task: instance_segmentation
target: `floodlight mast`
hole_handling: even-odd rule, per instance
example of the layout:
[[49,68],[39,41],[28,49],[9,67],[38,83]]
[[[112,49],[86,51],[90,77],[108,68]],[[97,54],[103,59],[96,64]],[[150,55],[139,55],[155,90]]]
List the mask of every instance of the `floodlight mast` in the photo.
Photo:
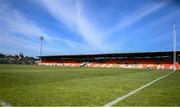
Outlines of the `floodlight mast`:
[[173,71],[176,71],[176,27],[174,22],[173,25]]
[[[41,40],[40,49],[40,56],[42,56],[42,46],[44,38],[43,36],[40,36],[40,42]],[[40,60],[41,62],[41,57]]]

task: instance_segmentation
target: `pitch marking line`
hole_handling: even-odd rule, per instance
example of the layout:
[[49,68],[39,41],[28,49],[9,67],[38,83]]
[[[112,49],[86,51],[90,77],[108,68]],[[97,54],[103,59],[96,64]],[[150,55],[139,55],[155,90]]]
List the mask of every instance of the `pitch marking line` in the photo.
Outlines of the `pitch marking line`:
[[1,99],[0,101],[0,106],[5,107],[11,107],[11,105],[7,103],[2,101]]
[[110,107],[114,105],[128,97],[136,93],[137,92],[138,92],[143,89],[149,86],[159,80],[164,78],[173,73],[175,73],[173,72],[175,71],[171,72],[167,74],[152,81],[134,90],[122,96],[121,96],[114,100],[104,105],[103,107]]

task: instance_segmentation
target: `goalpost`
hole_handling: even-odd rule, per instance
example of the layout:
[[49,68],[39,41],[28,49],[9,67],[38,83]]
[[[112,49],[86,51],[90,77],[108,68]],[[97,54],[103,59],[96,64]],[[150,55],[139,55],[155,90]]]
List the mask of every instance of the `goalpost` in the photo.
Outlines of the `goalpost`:
[[173,25],[173,71],[176,71],[176,27],[174,22]]

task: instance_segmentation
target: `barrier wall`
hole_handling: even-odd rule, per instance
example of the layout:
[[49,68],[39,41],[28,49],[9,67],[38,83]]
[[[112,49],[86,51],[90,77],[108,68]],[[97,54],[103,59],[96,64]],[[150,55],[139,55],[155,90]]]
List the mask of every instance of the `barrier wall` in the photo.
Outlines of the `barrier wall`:
[[[102,63],[93,63],[95,62],[91,63],[74,63],[70,62],[72,63],[38,63],[39,65],[54,66],[64,66],[79,67],[83,67],[81,66],[88,67],[97,67],[102,68],[100,67],[111,68],[111,67],[118,68],[131,68],[146,69],[173,69],[174,65],[173,67],[173,64],[118,64]],[[180,70],[180,64],[176,64],[176,69]]]

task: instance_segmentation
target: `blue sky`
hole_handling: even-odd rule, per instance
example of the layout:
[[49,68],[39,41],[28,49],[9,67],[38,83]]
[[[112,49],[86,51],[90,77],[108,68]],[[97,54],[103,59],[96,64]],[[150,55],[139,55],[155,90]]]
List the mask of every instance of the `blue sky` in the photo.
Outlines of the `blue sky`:
[[176,24],[177,36],[177,49],[180,50],[180,2],[177,0],[0,0],[0,53],[15,54],[22,52],[26,55],[33,56],[38,56],[40,52],[40,35],[45,37],[43,44],[43,55],[72,54],[106,53],[133,52],[156,51],[167,51],[172,50],[172,26],[173,20]]

